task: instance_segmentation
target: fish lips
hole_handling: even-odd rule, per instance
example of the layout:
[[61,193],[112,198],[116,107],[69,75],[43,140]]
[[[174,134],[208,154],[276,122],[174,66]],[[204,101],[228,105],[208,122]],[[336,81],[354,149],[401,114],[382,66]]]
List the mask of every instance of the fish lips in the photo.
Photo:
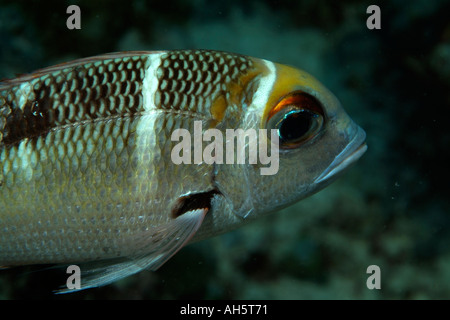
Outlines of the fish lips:
[[364,130],[356,125],[350,129],[357,130],[353,137],[344,149],[340,152],[326,169],[315,179],[314,184],[320,184],[328,180],[333,177],[337,177],[339,173],[341,173],[351,165],[355,163],[365,152],[367,150],[367,146],[365,142],[366,134]]

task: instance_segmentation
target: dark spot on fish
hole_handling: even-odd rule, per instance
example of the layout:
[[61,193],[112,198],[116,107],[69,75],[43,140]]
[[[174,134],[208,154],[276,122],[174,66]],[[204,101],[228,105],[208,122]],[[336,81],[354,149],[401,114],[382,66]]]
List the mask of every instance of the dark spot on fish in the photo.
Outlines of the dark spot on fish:
[[175,219],[180,216],[189,211],[206,208],[209,209],[211,208],[211,204],[212,198],[217,194],[221,193],[216,189],[207,192],[191,194],[186,196],[180,197],[177,202],[173,208],[171,213],[171,217]]
[[[141,86],[148,64],[148,55],[135,56],[139,62],[129,64],[129,68],[117,72],[118,67],[131,59],[124,58],[110,59],[99,57],[96,64],[85,60],[71,67],[57,66],[42,70],[37,73],[22,77],[9,82],[8,86],[3,86],[0,95],[0,122],[2,126],[0,136],[0,143],[9,147],[18,144],[22,139],[29,138],[33,144],[37,137],[44,136],[54,128],[89,120],[101,119],[111,116],[133,115],[142,109],[143,100]],[[20,86],[27,84],[26,91]],[[126,104],[121,103],[126,100]]]

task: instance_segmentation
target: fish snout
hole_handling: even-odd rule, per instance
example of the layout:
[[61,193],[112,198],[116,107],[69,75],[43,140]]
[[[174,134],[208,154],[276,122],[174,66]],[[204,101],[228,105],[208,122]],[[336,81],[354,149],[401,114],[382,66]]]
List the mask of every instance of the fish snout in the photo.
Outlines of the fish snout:
[[344,134],[348,137],[350,137],[349,142],[338,154],[330,164],[316,179],[314,183],[318,184],[330,179],[332,177],[337,177],[337,174],[342,173],[346,169],[353,164],[364,154],[367,149],[367,146],[365,142],[366,137],[366,133],[362,128],[352,121],[350,123],[344,131]]

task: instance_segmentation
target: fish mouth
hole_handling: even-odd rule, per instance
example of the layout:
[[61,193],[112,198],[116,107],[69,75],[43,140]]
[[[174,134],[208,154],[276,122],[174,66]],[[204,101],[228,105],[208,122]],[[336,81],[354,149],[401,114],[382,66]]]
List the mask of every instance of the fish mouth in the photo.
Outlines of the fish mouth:
[[362,128],[357,127],[357,131],[354,137],[346,147],[339,153],[328,167],[322,173],[322,174],[313,182],[317,184],[327,180],[332,177],[343,171],[358,160],[365,152],[367,150],[367,146],[365,142],[366,134]]

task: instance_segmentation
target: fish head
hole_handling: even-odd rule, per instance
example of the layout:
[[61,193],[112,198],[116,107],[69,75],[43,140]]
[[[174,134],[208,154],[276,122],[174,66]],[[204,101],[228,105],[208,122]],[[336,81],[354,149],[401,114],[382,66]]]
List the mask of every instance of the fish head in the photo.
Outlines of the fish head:
[[[248,94],[252,96],[248,105],[244,109],[239,126],[245,130],[251,128],[268,130],[264,136],[259,136],[258,146],[265,142],[267,146],[267,154],[272,156],[271,160],[279,163],[263,164],[258,160],[258,164],[228,165],[219,166],[216,179],[219,189],[231,203],[236,215],[249,219],[287,206],[309,196],[327,186],[363,155],[367,148],[365,141],[366,133],[347,114],[334,94],[307,72],[292,67],[260,60],[261,68],[257,86],[253,86]],[[263,167],[267,171],[262,175]],[[273,155],[278,152],[278,159]],[[250,143],[245,146],[250,149]]]

